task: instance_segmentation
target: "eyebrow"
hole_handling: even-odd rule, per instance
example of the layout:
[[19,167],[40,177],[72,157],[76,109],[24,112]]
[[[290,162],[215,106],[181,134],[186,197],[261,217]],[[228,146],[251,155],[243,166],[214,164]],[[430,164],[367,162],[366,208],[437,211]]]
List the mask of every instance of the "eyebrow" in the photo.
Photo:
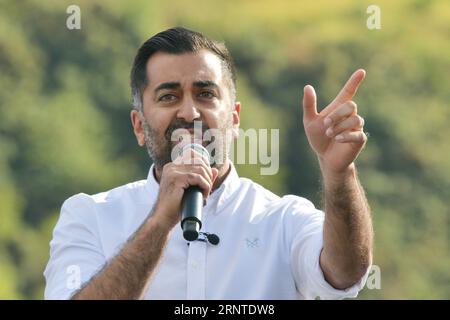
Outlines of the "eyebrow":
[[178,82],[165,82],[160,84],[155,88],[154,93],[157,94],[159,90],[160,91],[166,89],[177,89],[181,87],[180,83]]
[[[155,88],[154,93],[156,94],[160,91],[166,89],[179,89],[182,85],[178,82],[165,82],[160,84]],[[210,88],[219,89],[219,87],[215,82],[208,80],[198,80],[200,81],[195,81],[193,84],[194,87],[201,88]]]
[[204,88],[211,87],[211,88],[218,89],[219,87],[215,82],[208,80],[202,80],[198,81],[195,81],[194,83],[194,87],[200,88]]

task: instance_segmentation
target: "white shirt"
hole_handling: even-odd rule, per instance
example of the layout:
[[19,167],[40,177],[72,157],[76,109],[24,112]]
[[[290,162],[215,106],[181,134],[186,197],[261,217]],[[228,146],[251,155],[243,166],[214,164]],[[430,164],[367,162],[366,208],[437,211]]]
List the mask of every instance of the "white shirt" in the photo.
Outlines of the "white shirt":
[[[231,163],[231,170],[221,186],[211,194],[203,210],[202,231],[216,234],[221,238],[218,246],[196,240],[188,246],[179,224],[172,230],[160,261],[152,276],[144,298],[149,299],[313,299],[317,297],[324,299],[337,299],[347,297],[355,297],[365,284],[368,271],[357,284],[346,290],[336,290],[326,282],[319,264],[319,258],[323,243],[323,231],[324,213],[316,209],[311,202],[298,196],[288,195],[281,198],[250,180],[239,176]],[[138,229],[150,212],[157,197],[159,185],[154,176],[152,165],[147,179],[135,182],[95,195],[78,194],[65,201],[50,244],[50,258],[44,273],[46,280],[45,299],[69,299],[78,287],[88,281],[110,260],[117,254],[131,235]]]

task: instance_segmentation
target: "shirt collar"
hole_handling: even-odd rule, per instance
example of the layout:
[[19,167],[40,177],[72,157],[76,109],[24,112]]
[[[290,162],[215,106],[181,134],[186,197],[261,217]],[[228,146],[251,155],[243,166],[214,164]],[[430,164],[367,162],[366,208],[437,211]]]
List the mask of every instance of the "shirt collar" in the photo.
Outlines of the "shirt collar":
[[[210,194],[208,201],[209,202],[216,204],[212,214],[219,214],[222,210],[227,202],[231,199],[233,195],[240,185],[240,180],[237,172],[234,165],[231,160],[228,160],[230,165],[230,170],[227,176],[220,186]],[[159,184],[155,176],[154,164],[152,164],[149,170],[147,178],[146,186],[147,192],[155,196],[156,201],[156,196],[159,189]]]

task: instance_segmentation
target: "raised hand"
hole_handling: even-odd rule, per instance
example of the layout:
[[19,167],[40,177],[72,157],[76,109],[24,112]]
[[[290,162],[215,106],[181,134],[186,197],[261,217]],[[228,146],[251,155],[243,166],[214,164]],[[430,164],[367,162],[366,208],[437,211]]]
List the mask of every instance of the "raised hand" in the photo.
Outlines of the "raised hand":
[[303,105],[303,122],[308,141],[318,157],[322,168],[332,173],[339,173],[343,172],[351,166],[363,148],[367,140],[367,137],[363,130],[364,120],[358,113],[356,103],[352,100],[360,84],[365,77],[365,72],[362,68],[353,73],[353,74],[333,101],[319,113],[317,111],[316,96],[314,88],[310,85],[305,86],[304,90]]

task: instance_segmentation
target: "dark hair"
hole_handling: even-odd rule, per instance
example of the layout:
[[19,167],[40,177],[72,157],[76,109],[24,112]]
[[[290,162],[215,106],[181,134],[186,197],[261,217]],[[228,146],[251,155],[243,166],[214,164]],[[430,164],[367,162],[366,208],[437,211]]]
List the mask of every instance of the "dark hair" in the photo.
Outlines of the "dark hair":
[[146,65],[149,58],[154,54],[158,52],[163,52],[173,54],[194,53],[202,49],[206,49],[217,55],[222,61],[225,68],[228,72],[231,80],[230,88],[232,92],[233,99],[235,98],[236,74],[234,63],[230,54],[224,44],[210,39],[198,32],[193,31],[180,27],[176,27],[160,32],[144,42],[137,52],[131,71],[130,78],[131,91],[134,109],[142,110],[143,100],[143,92],[148,82],[146,71]]

